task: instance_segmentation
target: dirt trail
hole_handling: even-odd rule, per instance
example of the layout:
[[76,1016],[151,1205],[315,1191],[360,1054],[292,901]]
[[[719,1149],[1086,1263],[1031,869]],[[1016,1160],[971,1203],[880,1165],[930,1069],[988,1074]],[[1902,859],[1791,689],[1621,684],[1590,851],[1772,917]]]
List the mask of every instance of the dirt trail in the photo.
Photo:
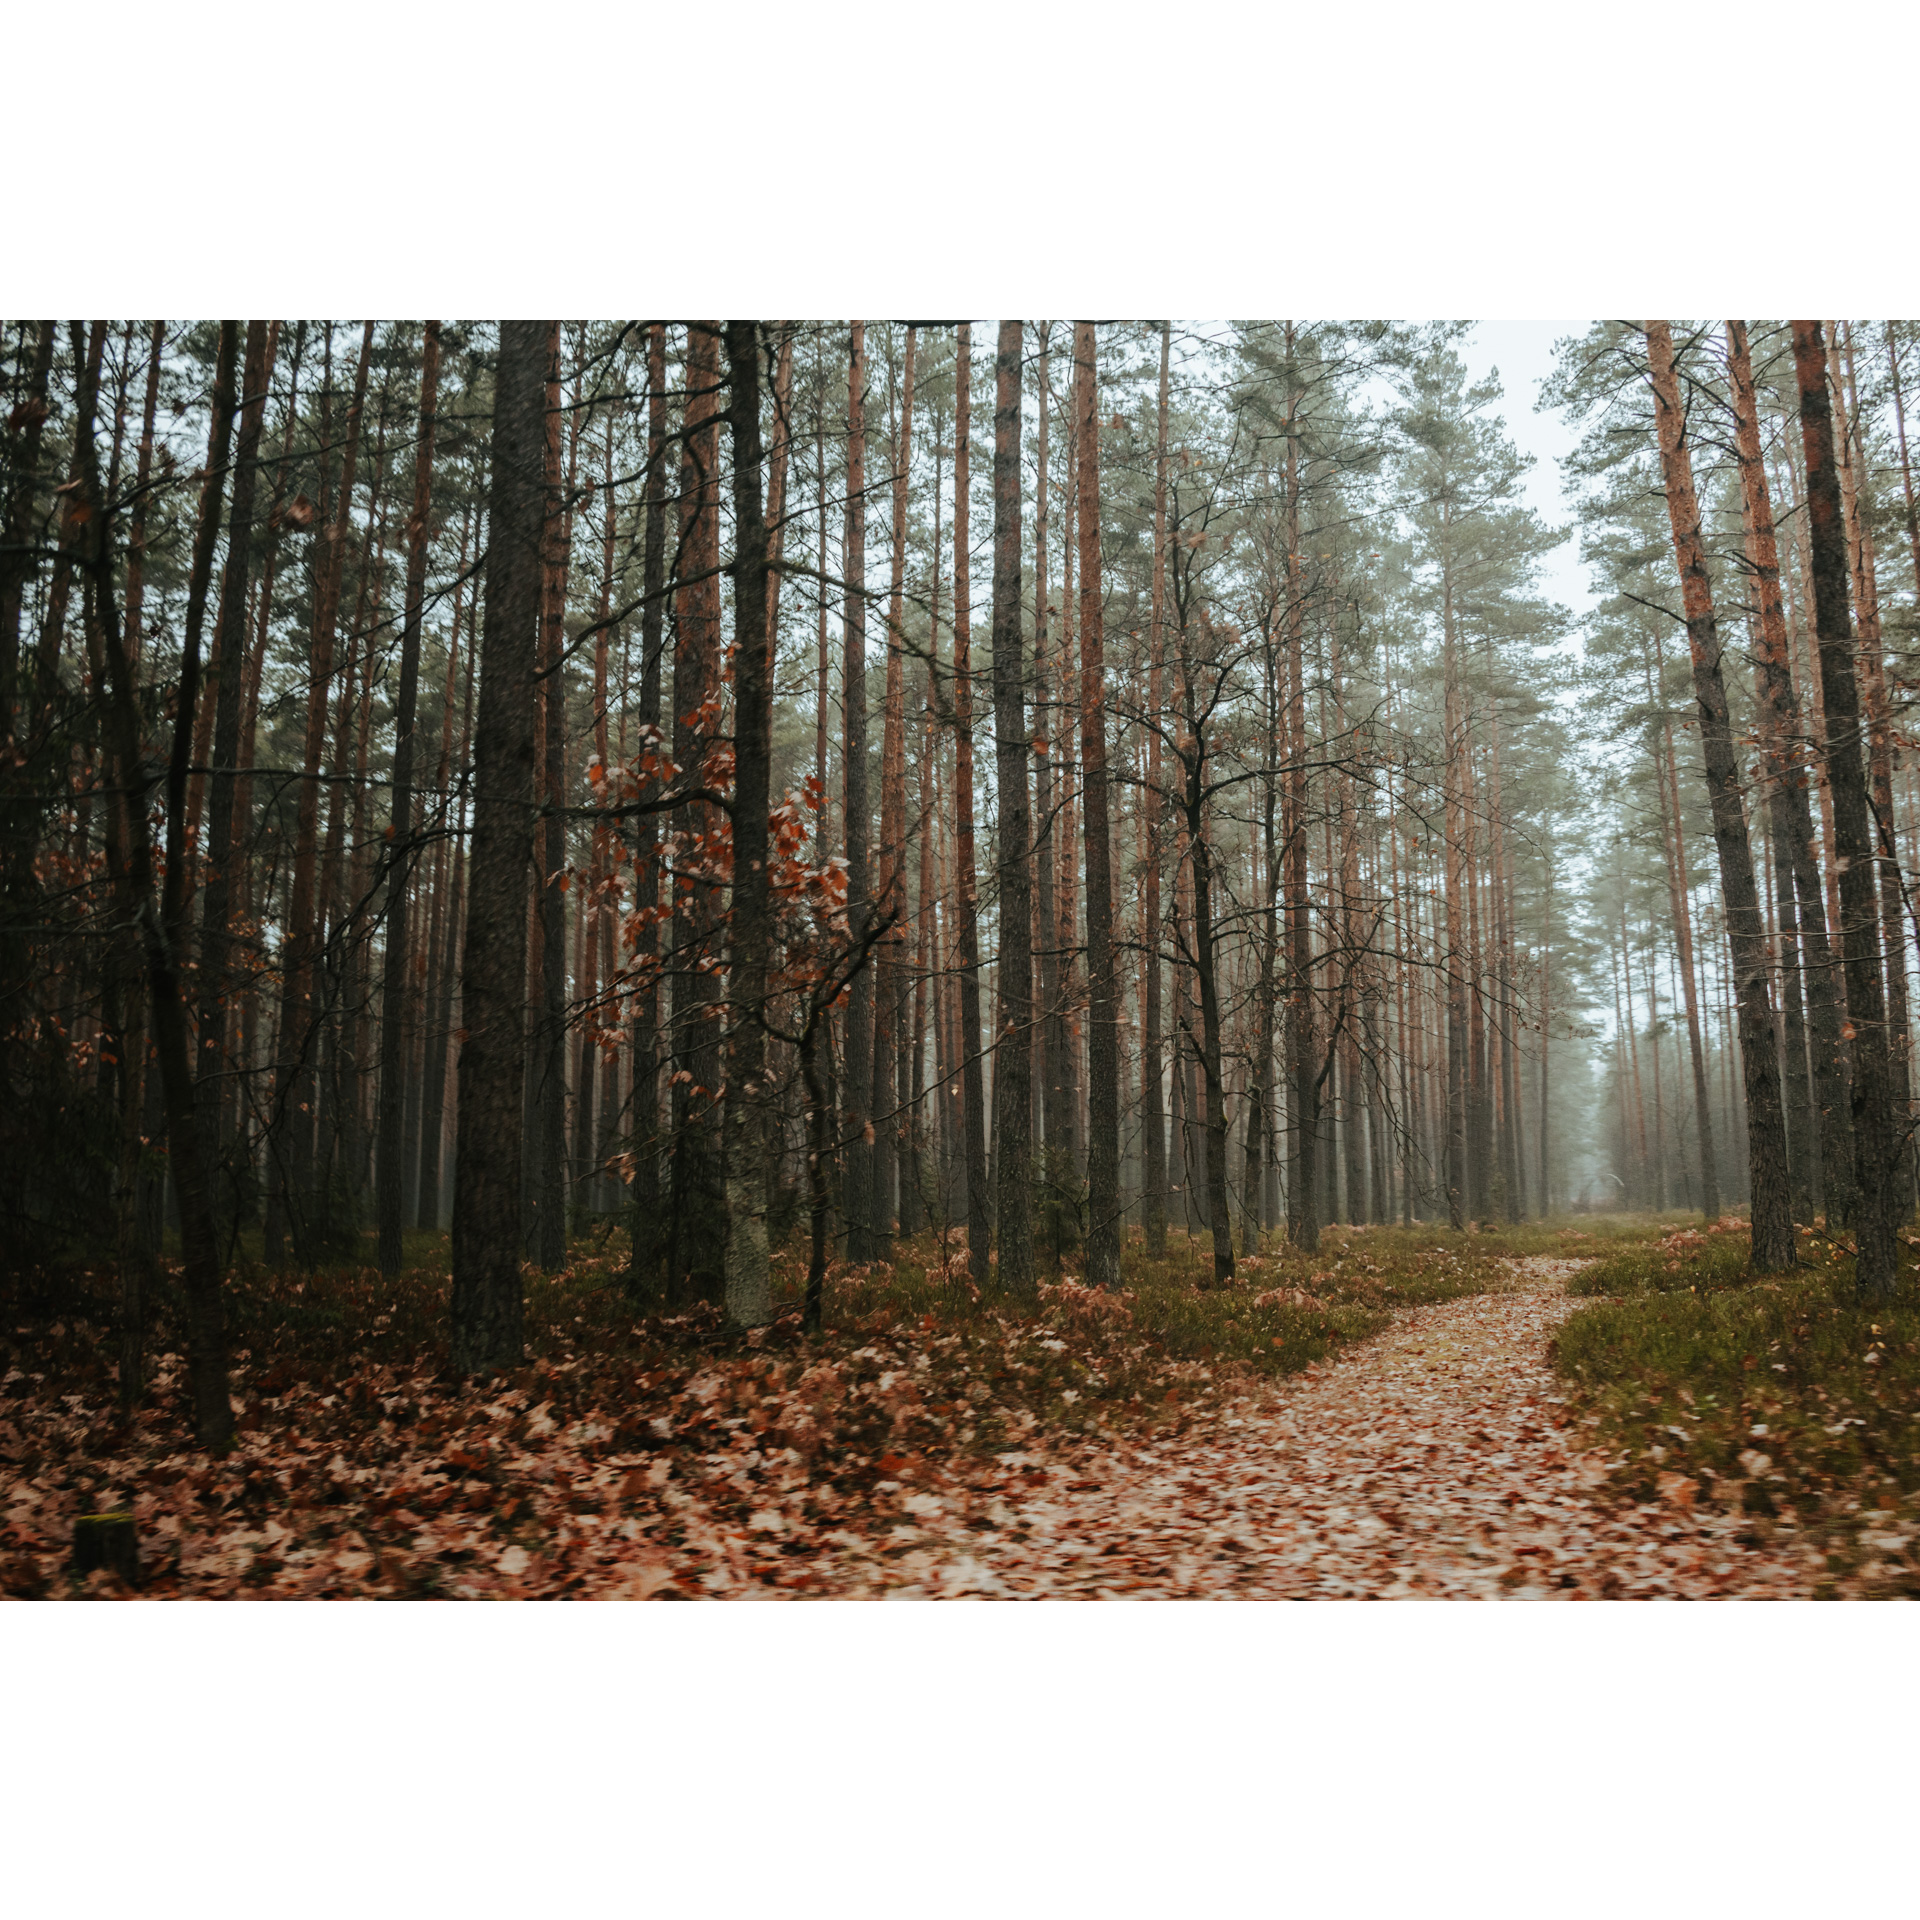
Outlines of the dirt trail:
[[1033,1460],[1036,1484],[1023,1499],[963,1508],[921,1501],[903,1513],[889,1556],[838,1568],[833,1590],[898,1595],[1379,1598],[1805,1597],[1816,1568],[1790,1551],[1743,1548],[1737,1518],[1667,1506],[1607,1507],[1593,1502],[1607,1462],[1578,1448],[1546,1353],[1553,1331],[1574,1307],[1565,1280],[1583,1263],[1540,1256],[1513,1262],[1514,1290],[1410,1311],[1382,1336],[1229,1412],[1211,1440],[1124,1445],[1068,1462]]

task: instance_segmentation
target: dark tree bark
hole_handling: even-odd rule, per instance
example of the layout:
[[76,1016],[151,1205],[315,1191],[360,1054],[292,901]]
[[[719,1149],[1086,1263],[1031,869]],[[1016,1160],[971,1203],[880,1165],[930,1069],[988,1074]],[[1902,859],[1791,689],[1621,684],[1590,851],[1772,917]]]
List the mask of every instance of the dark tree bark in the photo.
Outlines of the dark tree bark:
[[[1671,717],[1662,717],[1652,755],[1658,791],[1663,856],[1668,880],[1670,912],[1685,1013],[1694,1090],[1702,1210],[1709,1223],[1719,1218],[1717,1163],[1698,995],[1696,962],[1690,909],[1682,806]],[[1660,705],[1659,686],[1650,668],[1648,683],[1649,708]]]
[[1813,597],[1824,711],[1825,749],[1839,869],[1840,930],[1852,1047],[1852,1115],[1857,1189],[1855,1282],[1863,1299],[1890,1299],[1897,1278],[1896,1225],[1889,1201],[1899,1144],[1894,1137],[1878,923],[1877,848],[1869,811],[1848,592],[1846,537],[1836,464],[1822,325],[1818,320],[1791,322],[1806,469]]
[[55,336],[55,321],[37,322],[34,354],[25,397],[16,404],[6,422],[6,537],[12,551],[0,555],[0,752],[11,744],[18,687],[22,616],[25,590],[34,576],[33,530],[38,501],[39,471],[44,424],[48,416],[48,386]]
[[1074,332],[1080,594],[1080,720],[1088,966],[1088,1231],[1085,1272],[1089,1286],[1117,1289],[1120,1278],[1121,1218],[1119,1167],[1118,992],[1115,958],[1105,711],[1105,679],[1096,340],[1094,324],[1077,321]]
[[412,1049],[409,887],[414,837],[413,768],[421,635],[431,523],[431,495],[441,324],[428,320],[424,332],[413,510],[408,523],[408,556],[394,753],[382,1014],[377,1190],[378,1258],[383,1276],[398,1274],[402,1257],[404,1186],[404,1077]]
[[999,1027],[994,1074],[1000,1285],[1018,1302],[1036,1298],[1031,1221],[1032,1007],[1032,894],[1027,761],[1030,753],[1023,699],[1021,469],[1021,390],[1022,322],[1001,321],[996,356],[992,641],[999,836],[1000,955],[999,960]]
[[1835,322],[1836,337],[1829,345],[1844,510],[1848,528],[1864,715],[1867,727],[1870,811],[1877,842],[1889,1053],[1888,1071],[1897,1160],[1888,1204],[1896,1221],[1904,1221],[1913,1212],[1913,1153],[1911,1139],[1911,1039],[1906,954],[1908,928],[1907,898],[1894,839],[1895,814],[1892,775],[1892,727],[1871,525],[1870,472],[1864,439],[1857,420],[1850,324]]
[[219,665],[213,676],[214,720],[202,916],[202,963],[198,989],[200,1075],[206,1079],[211,1145],[216,1155],[223,1150],[226,1073],[229,1066],[230,969],[235,882],[245,851],[248,822],[236,819],[236,792],[248,650],[247,596],[259,451],[272,360],[269,322],[248,322],[225,571],[214,643]]
[[[1843,996],[1828,935],[1783,597],[1773,515],[1760,434],[1746,323],[1728,320],[1729,363],[1748,559],[1756,601],[1756,684],[1768,754],[1770,824],[1777,866],[1784,870],[1784,884],[1775,887],[1781,941],[1798,961],[1786,978],[1789,1111],[1801,1111],[1804,1146],[1794,1155],[1793,1186],[1803,1214],[1810,1222],[1832,1178],[1848,1188],[1852,1149],[1847,1099]],[[1803,987],[1810,1036],[1797,1033]]]
[[[131,784],[128,891],[136,905],[144,931],[155,1046],[161,1071],[170,1165],[179,1206],[187,1312],[189,1375],[198,1443],[224,1452],[232,1432],[218,1238],[195,1098],[192,1039],[180,972],[185,921],[184,820],[186,794],[185,765],[194,722],[199,675],[197,648],[185,653],[175,709],[175,735],[167,782],[168,869],[157,907],[146,804],[151,785],[140,751],[140,723],[133,676],[115,603],[110,521],[93,443],[91,395],[88,402],[79,409],[75,462],[89,511],[80,526],[79,560],[86,577],[86,616],[98,631],[111,685],[116,758]],[[216,436],[231,428],[233,355],[226,352],[225,428],[216,420]]]
[[[1285,613],[1288,692],[1287,776],[1284,819],[1286,849],[1283,865],[1288,943],[1288,1034],[1292,1085],[1294,1138],[1288,1198],[1288,1239],[1304,1251],[1318,1250],[1320,1226],[1318,1191],[1321,1078],[1312,987],[1312,937],[1308,891],[1308,776],[1304,687],[1305,628],[1300,548],[1300,495],[1295,395],[1289,393],[1284,500],[1287,575]],[[1452,990],[1457,980],[1457,913],[1449,907],[1449,1042],[1460,1037],[1461,1021],[1454,1016]],[[1462,1224],[1452,1129],[1453,1101],[1449,1099],[1449,1189],[1455,1227]],[[1451,1051],[1448,1083],[1450,1092],[1464,1088]],[[1286,357],[1292,364],[1295,327],[1286,324]],[[1448,725],[1450,766],[1454,731],[1450,698]],[[1464,1140],[1464,1104],[1457,1115]],[[1457,903],[1457,889],[1449,887],[1449,901]]]
[[[673,815],[680,853],[696,870],[688,887],[675,874],[673,1048],[676,1076],[673,1088],[672,1228],[674,1241],[669,1270],[669,1305],[723,1299],[727,1223],[722,1144],[715,1136],[722,1062],[718,1019],[719,979],[705,964],[717,954],[723,912],[713,871],[723,819],[718,809],[702,801],[684,803]],[[680,551],[684,573],[677,595],[673,690],[673,759],[684,779],[706,784],[706,761],[719,733],[721,614],[719,583],[720,495],[718,465],[719,324],[695,320],[688,325],[687,391],[680,503]]]
[[[321,771],[347,531],[375,323],[365,322],[344,436],[339,503],[329,522],[328,467],[322,456],[313,561],[309,691],[300,781],[297,798],[293,874],[282,946],[282,998],[277,1026],[274,1108],[269,1130],[269,1183],[265,1241],[267,1260],[278,1264],[290,1231],[296,1257],[309,1262],[314,1254],[313,994],[320,947],[318,896]],[[323,374],[321,444],[331,429]]]
[[[72,486],[62,490],[58,542],[35,659],[25,743],[30,754],[45,745],[60,685],[59,668],[79,534],[78,499]],[[89,330],[70,322],[76,381],[75,440],[93,431],[107,330],[106,321],[95,321]],[[221,469],[207,478],[215,538],[225,474],[224,442]],[[194,620],[196,635],[205,604],[206,588],[204,579]],[[232,382],[232,361],[228,356],[222,361],[229,398]],[[30,836],[24,842],[30,867],[34,842]],[[70,479],[80,481],[77,468]]]
[[975,821],[974,711],[970,642],[970,499],[971,327],[964,323],[958,329],[954,489],[954,694],[956,725],[956,770],[955,777],[961,1078],[970,1277],[983,1289],[990,1283],[992,1208],[987,1172],[985,1091],[982,1052]]
[[565,1264],[567,1212],[566,1101],[566,1014],[568,995],[566,948],[567,786],[566,770],[565,623],[571,555],[571,493],[577,465],[579,415],[574,413],[564,477],[560,457],[563,416],[560,322],[553,322],[549,343],[546,457],[549,495],[543,586],[541,673],[536,733],[540,762],[535,788],[544,812],[536,834],[537,1003],[530,1068],[529,1156],[530,1250],[545,1272],[556,1272]]
[[896,1182],[904,1157],[909,1080],[903,1043],[909,1028],[906,1000],[905,923],[907,917],[903,601],[917,328],[907,327],[900,417],[893,448],[892,557],[883,717],[880,839],[875,850],[875,888],[880,916],[891,925],[879,949],[874,1018],[872,1110],[876,1135],[872,1165],[874,1259],[886,1255],[895,1219]]
[[520,1277],[528,873],[533,851],[534,681],[538,648],[547,499],[544,484],[548,321],[502,322],[491,451],[485,605],[480,654],[470,895],[462,973],[464,1039],[458,1062],[458,1107],[452,1252],[452,1365],[465,1376],[512,1366],[521,1357],[523,1304]]
[[1142,1079],[1143,1130],[1142,1167],[1142,1211],[1146,1250],[1155,1258],[1165,1255],[1166,1235],[1167,1149],[1163,1087],[1164,1038],[1162,1001],[1160,851],[1162,827],[1162,687],[1165,592],[1167,458],[1170,351],[1170,322],[1162,321],[1161,330],[1153,509],[1153,546],[1150,619],[1146,788],[1142,794],[1146,844],[1142,939],[1143,994]]
[[[610,869],[610,829],[604,813],[593,822],[590,867],[593,886],[584,892],[576,909],[577,944],[582,963],[576,989],[584,1009],[577,1041],[573,1162],[576,1204],[598,1213],[601,1205],[602,1163],[611,1133],[610,1114],[602,1115],[597,1104],[604,1097],[610,1109],[617,1076],[609,1060],[604,1090],[598,1087],[602,1029],[601,968],[603,946],[608,946],[608,912],[598,899],[598,887]],[[608,685],[617,522],[613,472],[613,425],[609,422],[603,438],[603,529],[601,587],[596,622],[592,718],[594,799],[604,799],[608,757]]]
[[[866,493],[865,426],[866,368],[864,323],[854,321],[850,332],[847,484],[842,568],[846,583],[843,625],[844,821],[849,933],[858,942],[877,917],[869,870],[869,814],[865,643]],[[876,1224],[880,1209],[874,1178],[875,983],[870,967],[854,978],[848,998],[844,1045],[845,1155],[843,1213],[847,1230],[847,1259],[856,1265],[878,1258],[883,1247]]]
[[475,678],[470,657],[467,661],[466,688],[457,748],[454,744],[454,714],[462,664],[461,639],[465,578],[470,547],[470,520],[463,516],[460,556],[449,634],[435,793],[445,832],[434,895],[427,973],[428,1006],[424,1035],[415,1226],[423,1232],[439,1228],[443,1185],[445,1100],[455,956],[459,945],[464,866],[460,829],[465,810],[468,754]]
[[768,864],[772,737],[772,647],[768,616],[768,535],[762,507],[758,322],[728,321],[726,330],[736,543],[735,580],[733,881],[730,920],[730,1009],[726,1093],[728,1238],[726,1247],[725,1306],[730,1323],[743,1327],[763,1326],[772,1318],[765,1198],[766,1006],[772,927]]
[[[1049,532],[1049,447],[1052,400],[1050,373],[1051,321],[1039,322],[1035,537],[1036,573],[1033,710],[1033,874],[1036,918],[1033,936],[1038,990],[1039,1112],[1042,1152],[1038,1165],[1051,1189],[1053,1158],[1071,1136],[1065,1096],[1068,1079],[1061,1001],[1061,956],[1057,938],[1055,825],[1059,736],[1051,715],[1049,649],[1052,620]],[[1050,1196],[1047,1211],[1057,1219],[1058,1208]]]
[[[659,1030],[659,928],[654,912],[645,912],[634,939],[633,965],[639,977],[633,1018],[632,1057],[633,1163],[629,1295],[639,1304],[656,1285],[667,1248],[661,1200],[658,1062]],[[661,732],[666,564],[666,326],[655,322],[648,335],[648,455],[644,488],[646,519],[643,554],[642,664],[640,709],[641,759],[664,748]],[[643,812],[636,821],[633,863],[637,908],[655,910],[659,904],[658,815]],[[653,799],[660,783],[649,774],[638,783],[641,800]]]
[[[1740,792],[1740,778],[1721,666],[1721,650],[1692,474],[1690,452],[1669,323],[1654,320],[1648,330],[1660,455],[1682,591],[1727,931],[1734,966],[1742,1072],[1747,1101],[1753,1265],[1760,1272],[1789,1271],[1798,1259],[1791,1209],[1784,1115],[1772,1009],[1769,1001],[1766,941]],[[1705,1107],[1701,1110],[1701,1135],[1705,1140]]]

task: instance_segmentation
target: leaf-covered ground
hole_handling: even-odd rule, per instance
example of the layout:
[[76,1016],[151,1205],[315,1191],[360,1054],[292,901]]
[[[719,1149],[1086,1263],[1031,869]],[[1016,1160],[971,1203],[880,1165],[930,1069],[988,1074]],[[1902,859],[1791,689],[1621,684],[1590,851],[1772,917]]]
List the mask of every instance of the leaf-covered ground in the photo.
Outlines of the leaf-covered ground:
[[1790,1548],[1804,1558],[1813,1595],[1920,1597],[1920,1309],[1907,1274],[1894,1301],[1871,1307],[1856,1300],[1851,1256],[1823,1233],[1802,1229],[1798,1271],[1758,1277],[1749,1270],[1745,1223],[1725,1220],[1715,1229],[1683,1228],[1589,1266],[1573,1283],[1574,1292],[1597,1297],[1563,1328],[1555,1354],[1583,1419],[1617,1461],[1609,1486],[1620,1499],[1681,1498],[1738,1518],[1740,1533],[1762,1547]]
[[120,1418],[105,1314],[16,1315],[0,1383],[0,1590],[19,1597],[126,1593],[114,1574],[69,1571],[73,1522],[85,1513],[127,1507],[139,1523],[144,1595],[208,1597],[1602,1596],[1809,1592],[1823,1575],[1814,1550],[1670,1484],[1635,1502],[1616,1493],[1628,1456],[1583,1451],[1547,1346],[1570,1309],[1564,1278],[1608,1243],[1583,1232],[1538,1229],[1505,1235],[1341,1231],[1312,1260],[1282,1250],[1246,1264],[1237,1288],[1207,1287],[1205,1249],[1179,1245],[1159,1264],[1130,1249],[1127,1290],[1102,1297],[1061,1276],[1028,1316],[973,1296],[950,1252],[923,1247],[898,1267],[835,1274],[825,1332],[803,1338],[793,1314],[743,1342],[702,1312],[636,1321],[619,1290],[617,1253],[583,1254],[565,1275],[529,1278],[529,1366],[482,1389],[444,1377],[444,1278],[428,1245],[396,1286],[362,1268],[293,1279],[252,1269],[234,1285],[236,1445],[216,1461],[189,1445],[182,1361],[164,1356],[133,1419]]

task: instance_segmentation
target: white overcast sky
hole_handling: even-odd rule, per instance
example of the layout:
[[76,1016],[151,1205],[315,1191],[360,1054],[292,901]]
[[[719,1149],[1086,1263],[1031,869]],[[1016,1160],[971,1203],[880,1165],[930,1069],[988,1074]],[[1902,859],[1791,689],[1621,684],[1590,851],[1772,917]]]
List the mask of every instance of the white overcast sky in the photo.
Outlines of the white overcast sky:
[[[1511,440],[1536,461],[1528,479],[1528,502],[1549,525],[1569,526],[1570,516],[1561,492],[1560,459],[1572,450],[1577,438],[1557,412],[1536,412],[1540,381],[1551,371],[1554,340],[1583,333],[1591,323],[1585,320],[1480,320],[1457,349],[1475,379],[1497,368],[1506,394],[1501,408]],[[1542,561],[1542,581],[1549,595],[1580,616],[1595,603],[1579,558],[1577,532],[1570,531],[1566,541]]]

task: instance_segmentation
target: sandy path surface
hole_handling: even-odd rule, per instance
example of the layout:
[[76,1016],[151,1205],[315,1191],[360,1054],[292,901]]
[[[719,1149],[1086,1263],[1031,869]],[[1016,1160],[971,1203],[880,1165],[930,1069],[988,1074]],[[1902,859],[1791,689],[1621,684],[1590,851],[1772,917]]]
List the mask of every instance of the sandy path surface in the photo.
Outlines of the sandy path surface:
[[1787,1550],[1742,1547],[1738,1518],[1674,1506],[1609,1507],[1592,1500],[1608,1463],[1577,1445],[1546,1353],[1553,1331],[1576,1305],[1563,1289],[1580,1262],[1542,1256],[1513,1262],[1514,1290],[1410,1311],[1380,1338],[1229,1411],[1211,1440],[1122,1446],[1101,1454],[1010,1459],[1027,1480],[1001,1496],[937,1500],[901,1488],[902,1523],[883,1550],[850,1553],[819,1586],[839,1594],[1304,1598],[1563,1598],[1802,1597],[1810,1592],[1816,1564]]

